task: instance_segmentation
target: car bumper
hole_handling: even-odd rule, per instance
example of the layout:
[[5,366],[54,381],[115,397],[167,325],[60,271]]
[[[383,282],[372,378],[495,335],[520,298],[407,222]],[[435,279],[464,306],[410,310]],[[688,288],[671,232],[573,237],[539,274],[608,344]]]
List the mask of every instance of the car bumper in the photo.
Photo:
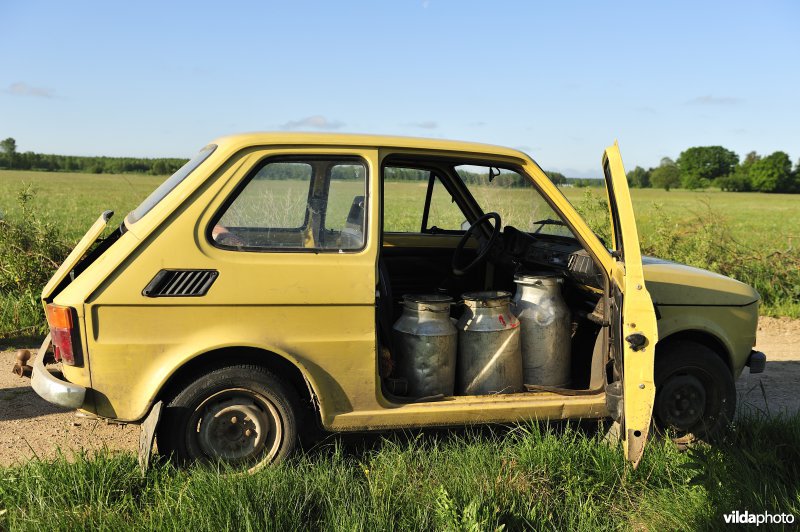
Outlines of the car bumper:
[[49,402],[63,407],[75,409],[81,407],[84,401],[86,393],[86,388],[69,382],[60,378],[46,369],[43,362],[46,353],[51,343],[51,336],[48,335],[41,346],[33,364],[31,379],[31,386],[38,395]]
[[764,371],[766,364],[766,355],[762,352],[753,350],[748,357],[746,364],[750,369],[750,373],[761,373]]

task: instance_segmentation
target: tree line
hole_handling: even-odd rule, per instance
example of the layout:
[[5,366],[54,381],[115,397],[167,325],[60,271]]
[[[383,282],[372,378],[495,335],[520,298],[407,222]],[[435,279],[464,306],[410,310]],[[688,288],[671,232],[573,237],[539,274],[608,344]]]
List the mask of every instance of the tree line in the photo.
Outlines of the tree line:
[[[526,187],[530,184],[516,172],[492,169],[492,173],[486,172],[480,173],[458,168],[457,173],[464,183],[470,185],[490,185],[505,188],[515,188]],[[385,174],[385,178],[394,181],[427,181],[431,175],[428,171],[413,168],[393,167],[388,167]],[[555,185],[562,185],[571,182],[562,173],[551,171],[543,171]]]
[[[692,190],[716,187],[728,191],[753,191],[783,193],[800,193],[800,159],[793,169],[789,155],[781,150],[764,157],[752,151],[741,161],[736,153],[721,146],[703,146],[689,148],[681,153],[676,161],[664,156],[657,167],[647,169],[637,166],[626,174],[629,185],[636,188],[683,188]],[[10,137],[0,141],[0,168],[20,170],[58,171],[103,174],[136,173],[156,175],[170,175],[188,161],[178,158],[152,158],[71,156],[17,151],[16,140]],[[503,172],[489,180],[489,175],[458,170],[467,184],[493,184],[505,187],[524,186],[514,173]],[[603,186],[602,179],[568,178],[558,172],[544,171],[555,185]],[[414,169],[392,168],[392,180],[427,180],[427,173]],[[353,178],[357,176],[343,175],[353,169],[336,167],[342,178]]]
[[56,171],[100,174],[107,173],[115,174],[126,173],[136,173],[156,175],[170,175],[186,163],[188,159],[172,158],[147,158],[91,156],[72,156],[36,153],[29,151],[21,153],[17,151],[16,140],[10,137],[0,141],[0,168],[19,170]]
[[721,146],[691,147],[682,152],[675,161],[667,157],[663,158],[658,167],[646,169],[638,166],[626,174],[630,187],[647,188],[681,188],[693,190],[711,187],[717,187],[723,190],[736,192],[753,191],[773,193],[800,193],[800,160],[793,170],[789,155],[781,151],[777,151],[767,156],[762,156],[753,151],[749,153],[741,161],[736,153]]

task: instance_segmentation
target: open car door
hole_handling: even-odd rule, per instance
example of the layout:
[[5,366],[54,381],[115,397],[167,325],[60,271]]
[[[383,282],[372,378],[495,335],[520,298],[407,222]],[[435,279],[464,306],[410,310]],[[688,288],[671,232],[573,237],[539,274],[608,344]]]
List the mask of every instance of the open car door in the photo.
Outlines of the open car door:
[[606,149],[602,160],[612,224],[613,265],[610,287],[610,333],[611,351],[614,362],[614,376],[615,382],[611,384],[622,397],[613,413],[620,425],[620,435],[625,457],[636,467],[641,459],[650,427],[655,394],[654,377],[654,364],[655,346],[658,339],[656,319],[653,303],[645,285],[639,241],[632,204],[618,145],[616,143]]

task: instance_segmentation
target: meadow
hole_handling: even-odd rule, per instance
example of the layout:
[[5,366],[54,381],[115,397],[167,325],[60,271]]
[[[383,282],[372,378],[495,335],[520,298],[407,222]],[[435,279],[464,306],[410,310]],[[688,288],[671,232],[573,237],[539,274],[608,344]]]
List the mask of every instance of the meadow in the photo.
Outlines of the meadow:
[[[800,195],[673,190],[631,189],[643,252],[719,272],[755,286],[763,297],[761,313],[800,317],[800,250],[796,247],[800,234]],[[163,180],[162,176],[58,173],[11,171],[0,171],[0,216],[12,221],[28,215],[54,227],[69,248],[104,210],[110,209],[117,213],[110,224],[115,225]],[[425,186],[422,182],[397,181],[386,183],[385,227],[392,230],[419,230]],[[484,187],[475,194],[483,205],[501,205],[505,223],[512,223],[521,229],[535,219],[547,217],[547,206],[521,189]],[[12,294],[0,292],[0,339],[41,327],[41,316],[34,289]],[[563,187],[562,192],[579,210],[599,234],[607,233],[608,224],[604,204],[604,190]],[[431,218],[439,227],[455,229],[460,226],[462,216],[443,191],[434,190]],[[332,218],[345,218],[353,195],[364,193],[359,183],[337,182],[338,192]],[[34,191],[27,214],[21,212],[18,197],[21,190]],[[285,199],[296,195],[292,181],[272,181],[285,192]]]
[[34,460],[18,467],[0,469],[0,530],[411,530],[474,531],[507,530],[700,530],[724,528],[724,515],[736,510],[743,512],[800,515],[800,417],[784,419],[744,418],[728,438],[714,446],[697,446],[684,453],[662,438],[651,441],[638,470],[625,463],[619,447],[603,443],[601,433],[584,426],[522,424],[514,427],[477,430],[412,432],[370,437],[332,437],[303,454],[252,475],[237,475],[211,465],[180,471],[165,463],[141,475],[133,455],[75,455],[48,461]]
[[[753,411],[740,416],[732,430],[714,446],[698,445],[683,453],[663,438],[654,438],[637,470],[624,462],[621,449],[602,440],[602,433],[585,424],[531,424],[476,430],[407,432],[361,438],[332,436],[309,451],[253,475],[243,476],[206,466],[183,471],[162,463],[141,475],[132,454],[71,455],[0,469],[0,530],[142,529],[249,530],[497,530],[544,529],[607,530],[722,529],[725,513],[740,511],[800,514],[800,420],[799,416],[771,417]],[[733,270],[767,284],[784,282],[793,291],[800,283],[780,268],[791,268],[796,239],[800,236],[800,196],[633,189],[633,197],[644,250],[683,255],[712,269],[739,268],[748,256],[758,268]],[[114,225],[162,181],[164,177],[26,172],[0,172],[0,210],[7,220],[36,215],[32,222],[54,224],[69,243],[75,242],[104,209],[116,210]],[[16,334],[41,320],[35,293],[0,298],[0,332]],[[399,228],[414,228],[420,183],[392,181],[385,190],[397,200],[387,205],[387,222]],[[563,192],[593,224],[603,224],[602,191],[564,187]],[[794,293],[777,292],[763,309],[767,313],[800,315]],[[497,199],[524,211],[527,205],[517,189],[494,191]],[[435,214],[448,223],[458,223],[448,202],[437,200]],[[28,185],[37,191],[29,200],[34,211],[21,212],[17,195]],[[343,199],[357,192],[354,183],[343,183]],[[344,214],[350,201],[342,201],[336,212]],[[730,257],[718,256],[730,248]]]
[[[653,234],[668,215],[674,222],[691,221],[711,209],[716,220],[727,224],[736,240],[754,250],[763,252],[780,251],[797,246],[800,241],[800,195],[724,192],[714,189],[702,191],[647,189],[631,189],[639,229],[643,240]],[[77,241],[103,210],[110,209],[116,212],[115,220],[119,221],[166,178],[163,176],[29,172],[0,170],[0,214],[13,217],[19,210],[16,199],[17,192],[27,183],[37,190],[36,205],[40,207],[44,217],[58,223],[68,239]],[[418,195],[413,190],[425,185],[413,182],[393,182],[386,190],[394,196],[411,198]],[[575,205],[579,205],[588,189],[600,198],[605,193],[599,189],[565,187],[560,190]],[[407,214],[408,203],[399,202],[393,212],[387,212],[387,219],[400,218]],[[513,197],[516,189],[508,189],[506,193]]]

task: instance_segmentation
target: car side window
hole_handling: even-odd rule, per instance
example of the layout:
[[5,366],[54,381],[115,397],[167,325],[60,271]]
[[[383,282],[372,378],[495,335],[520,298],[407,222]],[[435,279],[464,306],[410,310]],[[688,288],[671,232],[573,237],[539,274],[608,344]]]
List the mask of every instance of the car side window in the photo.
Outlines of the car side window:
[[440,231],[461,231],[466,218],[464,214],[456,203],[439,178],[437,177],[432,184],[431,198],[426,222],[425,231],[433,233]]
[[365,243],[366,209],[365,205],[367,172],[366,166],[361,160],[345,158],[309,158],[286,160],[269,160],[256,169],[229,201],[211,228],[211,239],[217,247],[250,251],[279,250],[321,250],[349,251],[362,249]]
[[383,171],[383,232],[416,233],[420,231],[422,218],[426,199],[426,193],[430,175],[430,171],[412,168],[392,167],[385,167]]
[[461,231],[463,222],[466,218],[437,175],[427,170],[398,167],[385,167],[384,172],[383,207],[383,232],[426,233],[433,233],[441,231]]
[[483,212],[497,212],[501,217],[503,226],[511,225],[524,232],[574,238],[574,234],[561,217],[534,186],[531,180],[525,175],[513,170],[486,166],[460,165],[455,167],[458,175]]

